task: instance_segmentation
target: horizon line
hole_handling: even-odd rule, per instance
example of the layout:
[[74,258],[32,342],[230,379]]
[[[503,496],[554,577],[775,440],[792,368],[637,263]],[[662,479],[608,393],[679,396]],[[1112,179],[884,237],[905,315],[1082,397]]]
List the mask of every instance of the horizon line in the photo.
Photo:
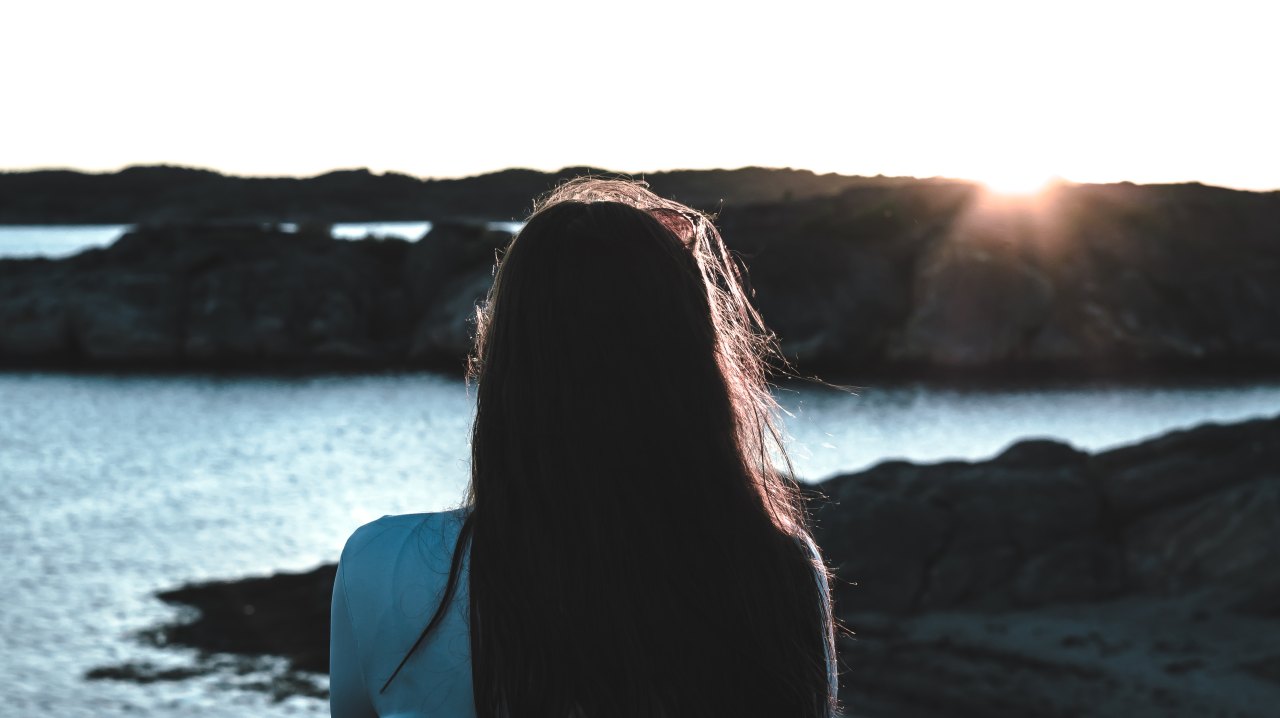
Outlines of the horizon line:
[[[278,179],[308,180],[343,173],[363,173],[373,176],[402,176],[424,182],[458,181],[514,172],[530,172],[548,175],[562,174],[570,170],[643,180],[648,175],[662,175],[683,172],[737,172],[751,170],[804,173],[819,177],[839,177],[852,179],[957,182],[985,185],[984,181],[976,178],[942,175],[929,176],[843,173],[834,171],[822,172],[806,168],[787,166],[744,165],[736,167],[681,167],[631,172],[588,165],[565,165],[553,170],[522,166],[512,166],[469,174],[436,176],[415,174],[395,169],[374,170],[366,166],[337,167],[313,174],[279,174],[235,173],[204,166],[165,162],[128,164],[112,169],[90,169],[61,165],[9,168],[0,168],[0,175],[15,175],[45,172],[65,172],[97,176],[117,175],[129,170],[148,169],[172,169],[207,173],[229,178],[269,180]],[[1105,181],[1079,181],[1056,175],[1049,177],[1049,184],[1162,186],[1195,185],[1233,191],[1264,193],[1280,192],[1280,187],[1264,188],[1215,184],[1193,179],[1145,182],[1124,179]]]

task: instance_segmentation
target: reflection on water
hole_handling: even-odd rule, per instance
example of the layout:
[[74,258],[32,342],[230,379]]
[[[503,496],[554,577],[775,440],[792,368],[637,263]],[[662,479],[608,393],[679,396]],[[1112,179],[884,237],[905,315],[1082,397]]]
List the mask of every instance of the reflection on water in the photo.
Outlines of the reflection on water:
[[1113,448],[1171,430],[1213,421],[1226,422],[1280,413],[1280,383],[1226,386],[1108,386],[1103,384],[1038,388],[969,389],[933,387],[917,384],[859,388],[857,395],[813,388],[785,389],[776,394],[784,409],[792,414],[786,422],[793,439],[789,451],[799,477],[818,481],[838,473],[865,468],[890,458],[932,463],[950,459],[983,460],[998,453],[1017,440],[1036,437],[1057,439],[1089,451]]
[[[54,259],[67,257],[88,249],[106,247],[133,228],[129,223],[106,225],[0,225],[0,259],[43,257]],[[430,231],[432,223],[428,221],[395,221],[389,222],[336,223],[331,225],[330,233],[335,239],[358,240],[371,237],[403,239],[409,241],[417,241]],[[520,222],[503,221],[486,223],[490,229],[512,233],[517,232],[524,224]],[[275,226],[284,232],[297,232],[297,223],[281,223]]]
[[331,236],[337,239],[356,240],[372,237],[397,238],[415,242],[431,230],[431,222],[422,222],[387,222],[365,223],[336,223],[331,226]]
[[88,249],[105,247],[111,244],[130,229],[132,225],[83,225],[41,226],[8,225],[0,227],[0,258],[28,258],[33,257],[64,258]]
[[[174,616],[150,594],[187,581],[302,569],[333,560],[353,528],[382,514],[442,509],[458,503],[465,483],[471,399],[460,380],[427,374],[292,378],[134,377],[24,373],[0,375],[0,565],[9,585],[0,619],[0,700],[16,715],[268,716],[327,713],[323,702],[298,698],[274,705],[263,695],[219,689],[216,679],[140,685],[81,679],[89,667],[133,661],[173,662],[183,657],[138,645],[127,634]],[[1080,447],[1097,448],[1124,443],[1177,426],[1280,413],[1280,385],[1179,388],[1078,388],[965,391],[912,385],[865,388],[858,396],[808,387],[784,389],[778,398],[793,415],[787,420],[797,472],[815,479],[894,456],[921,460],[986,457],[1025,435],[1064,437]]]
[[[20,258],[43,257],[54,259],[69,257],[84,250],[109,246],[135,226],[130,224],[107,225],[0,225],[0,258]],[[331,225],[330,233],[335,239],[356,240],[372,237],[393,238],[416,241],[423,237],[432,226],[429,221],[411,222],[338,223]],[[285,232],[297,232],[297,223],[279,223],[276,228]],[[510,223],[494,223],[505,225]]]
[[201,682],[139,685],[81,679],[88,668],[127,661],[172,661],[165,652],[141,647],[126,634],[175,615],[150,594],[186,581],[304,568],[335,558],[346,535],[357,525],[385,513],[441,508],[457,501],[465,478],[465,434],[469,413],[466,391],[456,380],[433,377],[298,380],[0,375],[0,470],[6,489],[0,503],[0,569],[9,584],[0,623],[0,697],[15,715],[122,715],[271,716],[302,710],[325,715],[322,703],[300,699],[273,706],[264,695],[228,693]]

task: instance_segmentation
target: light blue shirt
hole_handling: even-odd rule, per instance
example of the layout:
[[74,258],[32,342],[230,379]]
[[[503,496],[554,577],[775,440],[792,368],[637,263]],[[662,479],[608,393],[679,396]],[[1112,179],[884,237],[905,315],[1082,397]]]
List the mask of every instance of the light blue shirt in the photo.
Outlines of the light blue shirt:
[[[330,705],[333,718],[422,718],[433,716],[468,718],[474,716],[468,621],[468,586],[465,561],[455,595],[436,630],[414,653],[384,693],[380,691],[423,630],[442,598],[465,509],[448,512],[387,516],[359,528],[346,543],[338,566],[332,598],[330,668]],[[835,659],[828,653],[828,675],[832,694],[836,686]],[[825,575],[817,574],[822,592],[828,591]],[[817,556],[817,548],[810,542],[809,549]]]
[[433,634],[414,653],[384,693],[380,691],[423,630],[439,604],[448,577],[452,556],[465,515],[463,509],[450,512],[388,516],[359,528],[347,542],[339,562],[332,600],[330,661],[330,713],[336,718],[401,718],[435,716],[467,718],[475,715],[471,679],[469,632],[466,616],[469,589],[463,573],[453,600]]

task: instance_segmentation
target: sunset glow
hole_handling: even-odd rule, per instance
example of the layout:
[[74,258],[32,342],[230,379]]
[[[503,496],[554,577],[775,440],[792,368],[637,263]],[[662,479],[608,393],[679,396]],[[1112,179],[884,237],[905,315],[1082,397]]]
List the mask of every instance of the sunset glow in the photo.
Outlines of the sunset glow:
[[1006,172],[1004,173],[994,173],[988,177],[980,179],[980,183],[989,190],[998,194],[1022,196],[1037,194],[1043,191],[1054,180],[1053,176],[1036,172]]
[[[1125,3],[1082,0],[1068,13],[1055,5],[1018,2],[791,3],[783,10],[724,2],[651,4],[603,9],[585,0],[512,5],[497,13],[483,5],[375,1],[359,8],[328,2],[226,0],[216,8],[148,0],[101,2],[14,3],[0,24],[0,63],[19,70],[7,77],[5,130],[0,137],[0,169],[63,167],[108,171],[132,164],[181,164],[246,175],[312,175],[354,166],[426,177],[458,177],[517,167],[548,170],[580,165],[633,173],[683,168],[789,167],[840,174],[970,178],[998,192],[1032,192],[1053,174],[1074,182],[1196,182],[1251,189],[1280,188],[1280,106],[1268,91],[1280,49],[1271,34],[1280,21],[1280,5],[1221,0],[1212,11],[1141,0]],[[677,27],[688,33],[676,52],[644,50]]]

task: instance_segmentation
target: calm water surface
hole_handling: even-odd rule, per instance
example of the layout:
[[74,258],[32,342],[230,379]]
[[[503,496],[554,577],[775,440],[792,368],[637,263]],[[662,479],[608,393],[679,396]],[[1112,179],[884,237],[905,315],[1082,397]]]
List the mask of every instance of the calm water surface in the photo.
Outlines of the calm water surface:
[[[128,224],[107,225],[0,225],[0,258],[25,258],[42,257],[54,259],[67,257],[88,249],[107,247],[135,226]],[[372,236],[381,237],[394,237],[416,242],[431,229],[431,222],[394,222],[338,223],[331,225],[331,236],[337,239],[356,240]],[[285,231],[297,231],[296,224],[285,223],[278,226]],[[506,229],[511,223],[493,223]]]
[[[178,615],[155,599],[152,592],[190,581],[305,569],[336,558],[346,537],[356,526],[384,514],[445,509],[459,502],[467,474],[466,436],[472,401],[460,380],[428,374],[296,378],[138,377],[18,373],[0,375],[0,573],[7,581],[0,631],[0,712],[14,715],[155,716],[327,715],[324,703],[298,697],[275,704],[261,692],[238,690],[227,676],[147,685],[83,680],[87,669],[134,660],[164,665],[185,663],[190,654],[144,647],[129,634]],[[781,390],[796,469],[805,478],[818,479],[894,457],[923,461],[988,457],[1022,436],[1051,436],[1091,450],[1126,443],[1175,427],[1280,413],[1280,384],[1229,387],[1161,388],[1089,387],[968,391],[913,385],[869,387],[854,395],[808,387]]]
[[[108,225],[0,225],[0,258],[25,258],[42,257],[54,259],[67,257],[88,249],[106,247],[135,226],[127,224]],[[398,238],[416,242],[431,230],[432,223],[427,221],[392,221],[387,222],[336,223],[331,225],[330,233],[335,239],[358,240],[369,237]],[[523,224],[519,222],[489,222],[489,228],[515,233]],[[284,231],[297,231],[297,224],[283,223],[277,226]]]

